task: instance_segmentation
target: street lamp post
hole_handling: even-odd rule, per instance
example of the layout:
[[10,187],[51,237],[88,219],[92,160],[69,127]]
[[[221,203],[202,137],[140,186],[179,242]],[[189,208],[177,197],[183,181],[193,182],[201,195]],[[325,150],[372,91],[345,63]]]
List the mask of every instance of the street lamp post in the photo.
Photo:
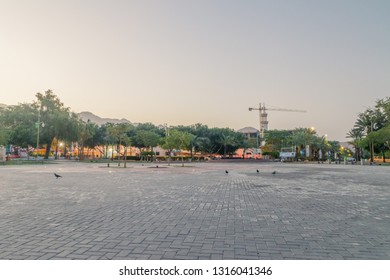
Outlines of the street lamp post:
[[[373,141],[372,139],[370,145],[369,143],[370,147],[370,162],[373,163],[374,159],[373,161],[374,155],[374,150]],[[370,133],[374,132],[373,131],[373,123],[372,118],[370,121],[371,125],[371,129]]]
[[39,143],[39,137],[40,129],[39,131],[40,123],[40,108],[38,108],[38,122],[36,123],[37,131],[37,138],[36,153],[36,159],[38,159],[38,155]]
[[41,115],[40,114],[43,107],[42,108],[42,104],[40,104],[40,107],[38,109],[38,120],[36,124],[37,130],[37,138],[36,155],[36,159],[38,159],[39,142],[40,132],[40,127],[42,124],[42,129],[44,126],[44,122],[41,122],[40,117],[41,119]]

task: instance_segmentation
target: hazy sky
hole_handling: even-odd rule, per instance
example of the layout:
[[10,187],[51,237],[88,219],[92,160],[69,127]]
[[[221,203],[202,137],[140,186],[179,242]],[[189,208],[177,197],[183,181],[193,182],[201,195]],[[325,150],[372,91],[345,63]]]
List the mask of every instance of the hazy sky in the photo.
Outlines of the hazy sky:
[[327,134],[330,140],[344,140],[347,132],[352,128],[358,113],[375,104],[376,100],[390,95],[390,1],[328,0],[321,1],[203,0],[121,0],[88,1],[78,0],[24,0],[0,0],[0,102],[9,105],[34,101],[36,92],[52,89],[65,105],[76,112],[90,111],[102,117],[125,118],[133,122],[151,122],[155,124],[186,125],[197,123],[237,129],[247,126],[259,127],[258,112],[248,112],[248,107],[257,107],[260,101],[271,107],[307,110],[307,113],[268,111],[269,129],[289,129],[314,126],[320,135]]

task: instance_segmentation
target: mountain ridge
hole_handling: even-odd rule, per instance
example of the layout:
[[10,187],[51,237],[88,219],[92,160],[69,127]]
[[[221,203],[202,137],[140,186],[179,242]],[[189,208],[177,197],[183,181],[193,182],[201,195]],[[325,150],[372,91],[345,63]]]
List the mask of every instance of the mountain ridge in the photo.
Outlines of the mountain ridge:
[[[84,121],[87,122],[88,120],[98,125],[102,125],[108,123],[118,124],[119,123],[127,123],[131,124],[132,122],[124,118],[120,119],[114,118],[105,118],[98,116],[91,112],[87,111],[83,111],[79,113],[75,113]],[[0,103],[0,109],[5,109],[10,106],[9,105],[2,103]]]
[[78,113],[78,115],[83,121],[87,122],[88,120],[99,125],[102,125],[106,123],[111,123],[115,124],[122,123],[131,123],[130,121],[124,118],[120,119],[114,118],[103,118],[92,113],[88,111],[85,111]]

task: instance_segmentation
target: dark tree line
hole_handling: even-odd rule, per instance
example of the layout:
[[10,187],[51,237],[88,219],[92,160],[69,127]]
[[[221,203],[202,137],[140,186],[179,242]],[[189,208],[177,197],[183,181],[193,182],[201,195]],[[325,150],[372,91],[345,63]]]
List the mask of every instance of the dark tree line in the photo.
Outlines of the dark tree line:
[[[126,147],[136,147],[141,151],[141,155],[145,153],[153,153],[153,147],[160,146],[170,152],[177,150],[185,150],[190,151],[192,157],[195,152],[206,156],[214,154],[219,154],[225,158],[232,157],[238,148],[248,149],[258,147],[260,139],[248,138],[230,128],[210,128],[206,125],[198,123],[190,126],[157,126],[151,123],[134,124],[128,123],[98,125],[92,122],[81,120],[79,116],[66,107],[50,89],[43,94],[39,93],[35,95],[36,99],[31,103],[20,104],[0,110],[0,145],[12,144],[32,150],[38,146],[46,148],[45,158],[48,158],[52,147],[58,147],[58,143],[64,143],[66,148],[72,142],[78,145],[81,159],[84,157],[84,150],[99,149],[103,155],[111,147],[115,147],[120,156],[125,157]],[[277,157],[282,147],[294,146],[296,150],[296,158],[318,159],[321,155],[334,154],[340,152],[340,144],[335,141],[328,141],[325,136],[318,136],[313,128],[297,128],[291,131],[283,130],[267,130],[262,148],[263,154],[267,154]],[[390,132],[389,123],[390,110],[389,99],[378,101],[375,109],[368,110],[360,115],[353,130],[348,133],[354,140],[357,150],[372,146],[375,151],[387,151],[390,145],[388,136]],[[310,156],[301,154],[310,145]]]
[[159,126],[149,123],[134,125],[130,123],[122,123],[118,124],[108,123],[100,126],[89,121],[83,121],[59,100],[59,98],[49,89],[43,94],[37,92],[35,102],[10,106],[0,112],[0,144],[6,145],[10,144],[18,146],[34,148],[38,147],[46,147],[45,158],[48,158],[52,147],[60,142],[67,143],[76,142],[83,158],[84,148],[90,149],[111,146],[117,146],[118,152],[121,147],[133,146],[138,148],[142,151],[149,151],[159,145],[168,150],[188,150],[205,154],[220,154],[226,157],[233,154],[235,150],[241,146],[244,139],[242,135],[228,128],[210,128],[206,125],[198,124],[190,126],[183,126],[169,127]]
[[377,100],[373,108],[367,108],[364,112],[359,113],[353,128],[347,133],[347,137],[353,139],[349,142],[355,147],[356,152],[355,156],[358,161],[363,157],[366,158],[370,158],[370,161],[373,162],[375,154],[381,155],[384,162],[388,156],[390,149],[390,98],[388,97],[383,99]]

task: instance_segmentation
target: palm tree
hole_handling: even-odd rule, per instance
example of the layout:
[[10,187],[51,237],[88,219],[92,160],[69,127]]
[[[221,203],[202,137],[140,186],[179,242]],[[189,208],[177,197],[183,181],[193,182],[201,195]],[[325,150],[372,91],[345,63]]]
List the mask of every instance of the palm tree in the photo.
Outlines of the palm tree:
[[330,153],[334,155],[334,156],[335,161],[337,157],[341,147],[339,142],[337,141],[328,141],[329,149]]
[[223,146],[224,150],[223,151],[223,156],[226,160],[227,150],[228,145],[234,145],[235,143],[235,139],[230,135],[222,134],[221,137],[221,142]]
[[384,120],[386,123],[386,125],[389,125],[390,119],[390,97],[386,97],[388,98],[378,100],[377,99],[375,108],[379,110],[384,116]]
[[[373,109],[370,108],[365,111],[359,114],[357,119],[355,123],[354,129],[355,129],[364,136],[368,136],[371,132],[376,131],[380,129],[386,125],[386,116],[379,108]],[[374,154],[374,141],[370,140],[369,143],[370,157],[370,161],[373,162]]]
[[347,138],[351,138],[353,140],[348,142],[348,143],[354,146],[355,152],[355,157],[356,161],[360,161],[361,159],[361,153],[360,149],[359,144],[364,135],[363,136],[363,132],[359,129],[355,127],[356,128],[351,129],[347,134]]
[[[326,136],[324,136],[318,137],[320,136],[315,136],[313,140],[313,147],[315,150],[316,157],[319,161],[320,160],[324,159],[324,156],[328,150],[329,150],[330,146],[328,143]],[[321,152],[322,154],[321,159],[320,156]]]
[[305,134],[303,130],[301,129],[296,129],[293,133],[292,139],[294,144],[295,144],[296,150],[296,159],[300,158],[300,152],[304,145],[305,140]]
[[[307,145],[313,145],[315,141],[316,137],[316,133],[314,129],[310,128],[298,128],[293,131],[292,139],[296,146],[296,156],[298,159],[298,155],[301,150],[306,148]],[[306,155],[305,158],[308,159],[308,155]],[[313,156],[309,155],[310,159]]]

